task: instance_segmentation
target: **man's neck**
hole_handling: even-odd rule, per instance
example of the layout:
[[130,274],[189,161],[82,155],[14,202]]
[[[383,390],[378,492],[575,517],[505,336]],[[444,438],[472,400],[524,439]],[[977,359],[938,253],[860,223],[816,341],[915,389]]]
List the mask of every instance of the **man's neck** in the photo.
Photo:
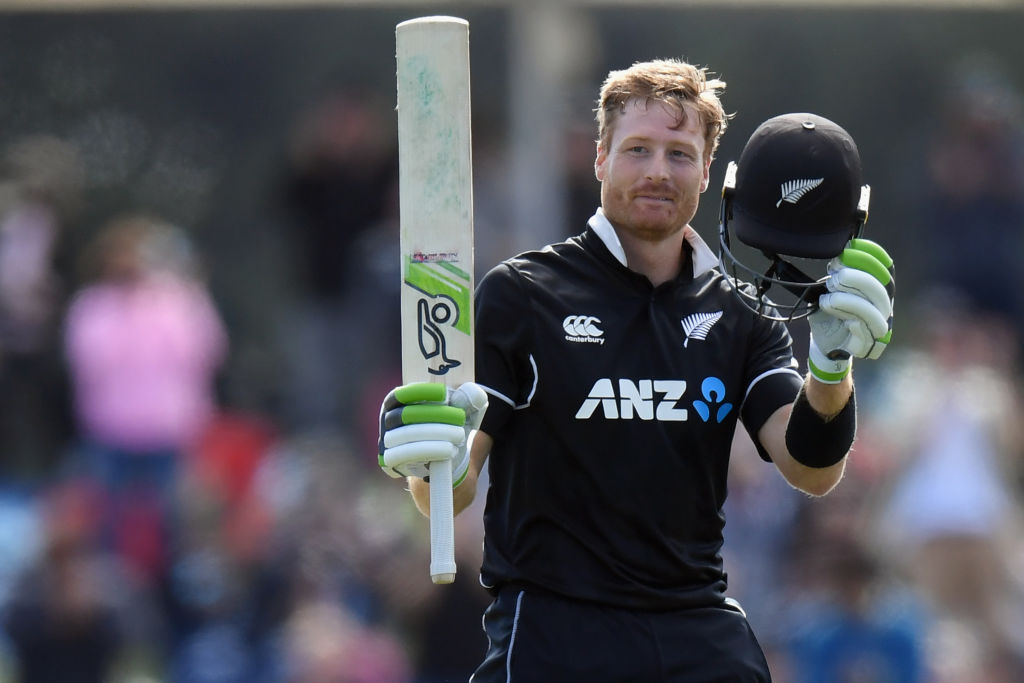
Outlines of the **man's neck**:
[[619,232],[619,238],[626,256],[628,268],[645,276],[656,287],[677,277],[685,261],[685,255],[683,250],[684,230],[680,230],[660,242],[651,242],[634,238]]

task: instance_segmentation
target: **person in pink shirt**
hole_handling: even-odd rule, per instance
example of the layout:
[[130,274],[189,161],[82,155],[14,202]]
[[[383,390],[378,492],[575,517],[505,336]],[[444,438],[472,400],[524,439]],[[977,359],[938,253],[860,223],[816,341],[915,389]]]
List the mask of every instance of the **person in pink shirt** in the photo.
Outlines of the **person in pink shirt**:
[[213,301],[197,271],[186,236],[181,231],[148,216],[134,215],[113,220],[99,233],[87,257],[94,277],[73,296],[66,315],[65,350],[72,389],[72,402],[88,471],[97,479],[109,503],[107,535],[132,566],[146,573],[157,572],[166,556],[173,490],[182,456],[199,437],[217,411],[215,379],[227,352],[227,335]]

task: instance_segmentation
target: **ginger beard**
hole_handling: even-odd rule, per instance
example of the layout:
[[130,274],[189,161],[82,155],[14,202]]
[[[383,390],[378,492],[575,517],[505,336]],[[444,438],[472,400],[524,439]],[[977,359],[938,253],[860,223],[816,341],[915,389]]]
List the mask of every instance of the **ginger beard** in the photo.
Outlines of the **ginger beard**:
[[684,104],[682,122],[679,109],[662,102],[649,102],[636,98],[629,101],[614,122],[608,148],[599,145],[594,171],[601,182],[602,207],[607,218],[617,230],[642,241],[659,242],[681,232],[696,214],[700,194],[707,188],[710,159],[705,160],[705,143],[700,119],[691,104]]

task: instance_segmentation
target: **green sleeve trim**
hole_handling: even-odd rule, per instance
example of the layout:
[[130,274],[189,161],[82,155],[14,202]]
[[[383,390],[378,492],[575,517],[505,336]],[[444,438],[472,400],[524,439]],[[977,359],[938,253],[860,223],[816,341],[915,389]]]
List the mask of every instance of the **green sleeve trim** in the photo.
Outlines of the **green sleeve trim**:
[[414,424],[435,423],[448,424],[463,427],[465,423],[465,413],[464,409],[443,405],[411,405],[403,408],[401,413],[403,425]]
[[399,403],[406,405],[425,402],[442,402],[446,400],[447,396],[447,390],[444,384],[421,382],[408,384],[398,388],[395,391],[395,397]]

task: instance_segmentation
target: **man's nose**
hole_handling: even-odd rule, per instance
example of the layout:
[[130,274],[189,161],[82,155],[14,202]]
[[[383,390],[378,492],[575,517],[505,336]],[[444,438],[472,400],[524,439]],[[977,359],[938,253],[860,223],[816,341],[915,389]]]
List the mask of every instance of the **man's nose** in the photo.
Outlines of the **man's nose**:
[[663,156],[658,154],[651,156],[644,173],[647,179],[654,181],[663,181],[669,177],[668,161]]

